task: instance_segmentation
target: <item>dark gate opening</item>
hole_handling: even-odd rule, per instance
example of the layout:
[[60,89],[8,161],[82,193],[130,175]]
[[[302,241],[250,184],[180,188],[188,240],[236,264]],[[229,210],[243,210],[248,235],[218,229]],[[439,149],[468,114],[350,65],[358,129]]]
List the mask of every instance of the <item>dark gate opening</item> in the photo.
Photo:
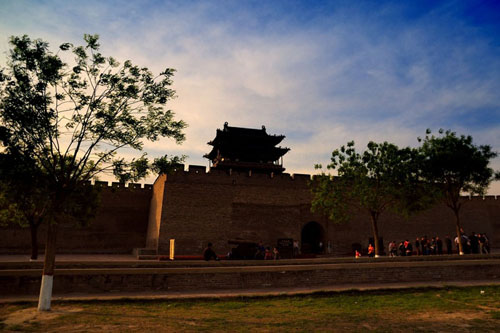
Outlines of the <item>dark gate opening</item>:
[[324,252],[325,243],[324,240],[324,229],[319,223],[315,222],[308,222],[303,228],[301,234],[301,252],[304,254],[320,254]]

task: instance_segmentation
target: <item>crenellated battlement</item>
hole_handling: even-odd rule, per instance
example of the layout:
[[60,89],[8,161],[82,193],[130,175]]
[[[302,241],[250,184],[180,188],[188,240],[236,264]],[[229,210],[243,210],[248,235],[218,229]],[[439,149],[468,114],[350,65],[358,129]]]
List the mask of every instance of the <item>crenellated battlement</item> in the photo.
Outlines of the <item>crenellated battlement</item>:
[[252,170],[248,171],[221,170],[210,168],[207,170],[206,166],[194,165],[188,165],[187,168],[184,164],[180,164],[174,169],[173,173],[167,176],[168,181],[183,181],[188,182],[192,180],[195,181],[201,181],[204,179],[210,182],[218,180],[222,182],[232,181],[237,179],[241,182],[245,182],[246,179],[251,182],[268,182],[272,183],[279,182],[308,183],[312,178],[312,176],[308,174],[290,174],[286,173],[274,174],[272,173],[268,174],[253,172]]
[[495,200],[495,201],[499,199],[499,196],[493,195],[488,195],[484,196],[463,196],[466,198],[472,201],[490,201]]
[[126,184],[118,182],[98,181],[96,181],[92,184],[91,182],[87,182],[87,185],[94,186],[98,188],[122,189],[129,189],[150,191],[154,188],[152,184],[150,184],[130,183]]

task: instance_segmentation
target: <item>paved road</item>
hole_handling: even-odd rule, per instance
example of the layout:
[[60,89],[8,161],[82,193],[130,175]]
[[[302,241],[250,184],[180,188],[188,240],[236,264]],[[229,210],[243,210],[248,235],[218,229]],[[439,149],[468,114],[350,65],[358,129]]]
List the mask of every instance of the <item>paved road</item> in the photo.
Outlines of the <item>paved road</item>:
[[[56,261],[83,261],[81,262],[89,261],[93,261],[97,262],[102,261],[106,262],[109,261],[137,261],[137,257],[131,254],[67,254],[57,254],[56,257]],[[0,262],[32,262],[30,259],[30,255],[0,255]],[[39,262],[43,263],[44,255],[40,255],[35,262]]]
[[[66,294],[62,296],[54,295],[53,301],[77,301],[100,300],[105,301],[129,299],[138,300],[165,300],[188,299],[225,299],[245,297],[260,297],[283,296],[306,295],[316,293],[326,293],[347,291],[354,290],[362,291],[377,290],[392,290],[429,287],[438,288],[450,286],[462,287],[500,285],[500,281],[496,280],[492,281],[477,281],[435,282],[409,283],[366,284],[348,284],[338,285],[331,287],[307,288],[278,288],[243,290],[241,289],[217,291],[197,291],[193,292],[185,291],[159,292],[124,292],[93,294]],[[0,303],[25,302],[36,302],[38,299],[34,296],[0,296]]]

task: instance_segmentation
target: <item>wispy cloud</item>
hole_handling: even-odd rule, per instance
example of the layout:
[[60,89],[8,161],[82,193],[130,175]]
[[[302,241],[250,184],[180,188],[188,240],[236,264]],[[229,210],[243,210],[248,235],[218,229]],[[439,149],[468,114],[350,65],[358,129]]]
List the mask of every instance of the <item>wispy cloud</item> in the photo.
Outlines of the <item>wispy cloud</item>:
[[[500,26],[499,9],[494,1],[478,3],[457,1],[377,2],[350,1],[318,2],[295,1],[289,2],[195,1],[87,2],[65,1],[11,1],[0,4],[0,51],[7,51],[7,36],[25,33],[45,39],[56,45],[64,41],[79,42],[83,33],[100,33],[104,52],[122,60],[128,59],[157,71],[172,67],[178,70],[174,79],[178,97],[170,105],[177,115],[188,122],[187,140],[181,147],[168,140],[146,144],[146,150],[158,155],[165,153],[187,153],[191,164],[208,164],[201,156],[210,149],[206,144],[225,121],[236,126],[259,127],[266,124],[268,132],[287,135],[283,144],[292,148],[285,158],[287,172],[313,172],[314,163],[326,163],[332,150],[351,139],[361,146],[370,140],[395,142],[400,145],[417,145],[416,137],[424,134],[426,128],[445,128],[472,135],[479,144],[490,144],[500,152]],[[496,158],[493,166],[500,170],[500,159]],[[500,184],[491,191],[500,195]]]

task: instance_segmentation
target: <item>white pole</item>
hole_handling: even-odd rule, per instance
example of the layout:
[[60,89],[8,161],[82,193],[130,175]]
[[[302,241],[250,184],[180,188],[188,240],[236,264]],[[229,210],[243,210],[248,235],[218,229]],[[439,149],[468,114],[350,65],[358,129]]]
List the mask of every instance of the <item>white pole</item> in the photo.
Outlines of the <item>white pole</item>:
[[41,286],[38,305],[38,311],[50,311],[51,309],[51,301],[53,285],[53,276],[51,275],[43,275],[42,278]]

